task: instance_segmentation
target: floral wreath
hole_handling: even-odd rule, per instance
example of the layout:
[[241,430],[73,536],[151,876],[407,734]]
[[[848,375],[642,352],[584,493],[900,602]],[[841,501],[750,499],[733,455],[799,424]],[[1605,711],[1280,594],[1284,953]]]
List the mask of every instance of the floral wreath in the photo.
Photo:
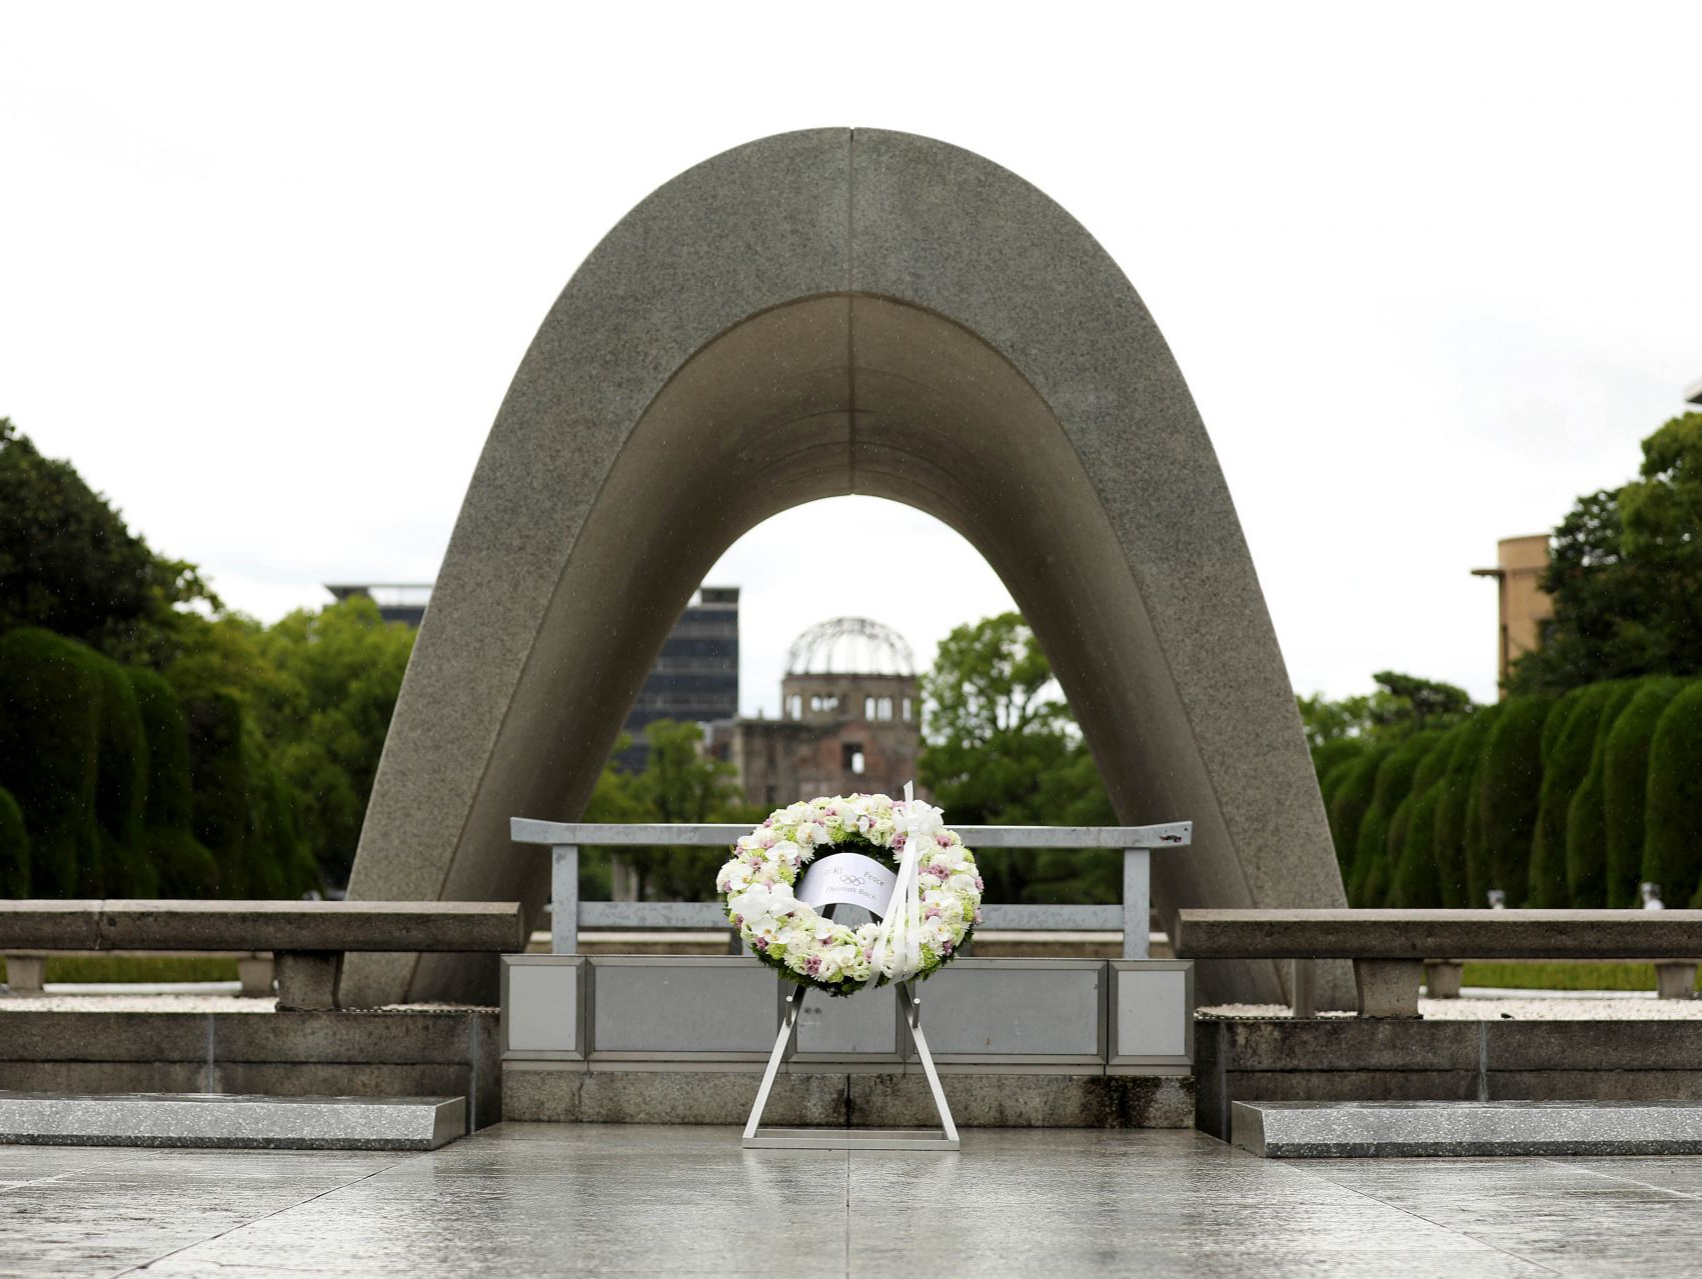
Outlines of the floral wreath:
[[[784,978],[840,997],[891,982],[924,979],[945,964],[966,943],[981,920],[980,901],[984,885],[973,856],[956,833],[944,828],[941,811],[922,801],[858,794],[845,797],[824,797],[778,809],[750,834],[740,838],[715,882],[745,946]],[[859,853],[899,863],[898,881],[884,919],[854,928],[824,918],[792,892],[802,869],[822,850]]]

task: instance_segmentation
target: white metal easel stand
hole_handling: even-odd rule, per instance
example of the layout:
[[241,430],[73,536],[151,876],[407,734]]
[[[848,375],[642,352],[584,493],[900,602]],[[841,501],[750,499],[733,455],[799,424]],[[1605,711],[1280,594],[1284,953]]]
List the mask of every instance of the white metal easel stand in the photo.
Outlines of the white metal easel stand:
[[941,1129],[883,1129],[763,1128],[759,1124],[777,1074],[790,1049],[806,989],[800,987],[787,996],[782,1024],[742,1138],[744,1148],[841,1149],[893,1149],[955,1151],[960,1148],[959,1137],[920,1023],[920,1002],[910,981],[895,984],[912,1040],[924,1070],[941,1124]]

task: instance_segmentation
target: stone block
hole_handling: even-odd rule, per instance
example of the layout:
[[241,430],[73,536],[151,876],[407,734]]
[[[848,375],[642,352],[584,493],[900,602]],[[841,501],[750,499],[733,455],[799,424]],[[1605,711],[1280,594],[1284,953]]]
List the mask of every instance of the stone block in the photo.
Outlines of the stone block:
[[[482,901],[364,901],[320,902],[278,901],[126,901],[109,899],[98,903],[98,948],[320,952],[386,950],[518,953],[524,950],[526,937],[519,903]],[[60,941],[53,948],[72,948],[73,942]]]
[[279,1012],[331,1010],[338,1007],[337,994],[343,959],[342,953],[280,951],[275,953],[275,969],[277,985],[277,1007]]
[[[528,1070],[510,1062],[503,1071],[503,1119],[582,1123],[709,1124],[742,1126],[749,1117],[760,1083],[760,1075],[744,1072],[688,1071],[588,1071],[580,1068]],[[847,1112],[846,1077],[842,1074],[782,1074],[777,1076],[765,1110],[765,1126],[844,1126]]]
[[1219,1060],[1229,1069],[1248,1071],[1281,1071],[1347,1069],[1390,1070],[1478,1069],[1480,1024],[1463,1021],[1329,1019],[1310,1021],[1279,1019],[1228,1019],[1201,1021],[1196,1030],[1196,1057],[1205,1073],[1204,1041],[1212,1039],[1213,1065]]
[[123,1062],[184,1061],[204,1063],[209,1055],[209,1014],[199,1013],[116,1013],[19,1010],[15,1005],[0,1014],[0,1061],[104,1061]]
[[273,958],[269,955],[255,955],[237,959],[242,995],[260,997],[269,996],[273,993],[275,976]]
[[1418,1018],[1417,998],[1423,977],[1423,963],[1415,960],[1353,959],[1357,999],[1357,1011],[1361,1017],[1382,1018]]
[[1702,1069],[1678,1070],[1492,1070],[1487,1074],[1487,1096],[1495,1100],[1625,1100],[1648,1101],[1676,1099],[1702,1101]]
[[1692,999],[1696,993],[1697,962],[1691,961],[1669,961],[1656,963],[1657,994],[1660,999]]
[[45,952],[19,952],[6,952],[6,985],[13,994],[42,994],[45,982],[47,956]]
[[436,1009],[401,1012],[318,1011],[276,1016],[242,1013],[214,1014],[216,1051],[219,1060],[236,1062],[411,1063],[466,1064],[475,1050],[490,1052],[497,1039],[498,1014],[493,1011]]
[[1452,999],[1460,997],[1463,979],[1463,963],[1456,961],[1434,961],[1425,963],[1425,994],[1430,999]]
[[174,1092],[208,1091],[212,1087],[206,1062],[160,1061],[55,1061],[0,1061],[0,1088],[19,1091],[39,1091],[93,1094],[159,1091]]
[[231,1149],[344,1149],[431,1150],[448,1143],[466,1132],[466,1108],[462,1097],[399,1097],[356,1099],[345,1096],[218,1096],[205,1093],[133,1093],[93,1097],[66,1093],[0,1091],[0,1142],[33,1145],[130,1146]]
[[1702,1106],[1687,1102],[1376,1102],[1234,1104],[1232,1144],[1261,1156],[1277,1158],[1443,1157],[1702,1154]]
[[1663,1019],[1646,1021],[1495,1021],[1482,1024],[1487,1043],[1486,1059],[1491,1071],[1598,1070],[1611,1071],[1696,1069],[1702,1060],[1702,1020]]
[[99,939],[99,901],[91,899],[25,900],[0,900],[0,951],[61,950],[95,949]]
[[[957,1127],[1187,1128],[1194,1123],[1193,1079],[1183,1076],[951,1073],[940,1080]],[[924,1074],[856,1074],[849,1076],[851,1126],[882,1127],[937,1127],[939,1120]]]

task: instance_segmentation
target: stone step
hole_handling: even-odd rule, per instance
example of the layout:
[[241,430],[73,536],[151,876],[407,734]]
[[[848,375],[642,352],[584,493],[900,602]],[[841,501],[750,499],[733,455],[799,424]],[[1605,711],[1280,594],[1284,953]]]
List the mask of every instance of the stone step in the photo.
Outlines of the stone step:
[[1236,1101],[1232,1108],[1232,1144],[1259,1156],[1274,1158],[1565,1155],[1702,1154],[1702,1101],[1299,1102]]
[[432,1150],[451,1142],[466,1132],[466,1103],[463,1097],[371,1098],[182,1093],[75,1094],[40,1092],[0,1091],[0,1144],[230,1148]]

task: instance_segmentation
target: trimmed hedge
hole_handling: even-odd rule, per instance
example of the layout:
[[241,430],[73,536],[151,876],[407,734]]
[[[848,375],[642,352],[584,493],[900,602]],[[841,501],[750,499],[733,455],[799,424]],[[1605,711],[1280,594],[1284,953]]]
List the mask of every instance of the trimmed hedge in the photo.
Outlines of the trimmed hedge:
[[1444,733],[1422,760],[1414,777],[1413,787],[1391,824],[1388,858],[1393,871],[1392,883],[1384,905],[1411,908],[1441,906],[1441,892],[1434,850],[1434,835],[1442,783],[1466,723],[1462,722]]
[[1499,704],[1479,709],[1461,724],[1446,766],[1437,784],[1438,797],[1431,851],[1442,905],[1456,908],[1485,905],[1483,893],[1473,882],[1474,867],[1467,853],[1468,809],[1475,814],[1476,772],[1488,735],[1500,711]]
[[1607,905],[1614,908],[1631,907],[1640,903],[1639,886],[1643,873],[1649,754],[1656,726],[1670,703],[1686,686],[1686,680],[1659,678],[1643,681],[1610,730],[1604,752],[1602,785],[1607,857]]
[[1529,695],[1506,698],[1486,741],[1479,765],[1477,820],[1481,842],[1481,860],[1490,880],[1484,887],[1504,890],[1509,907],[1526,904],[1531,845],[1538,815],[1544,728],[1554,702],[1545,696]]
[[10,791],[22,813],[31,846],[31,892],[44,897],[76,897],[84,867],[99,866],[100,835],[96,811],[103,686],[92,649],[44,630],[19,627],[0,636],[0,785]]
[[1424,730],[1402,741],[1383,759],[1377,771],[1371,804],[1366,810],[1356,835],[1354,860],[1348,886],[1348,900],[1354,906],[1377,906],[1389,889],[1392,871],[1388,863],[1388,844],[1390,828],[1397,809],[1410,792],[1419,765],[1441,735],[1440,730]]
[[0,789],[0,897],[21,898],[30,896],[30,859],[29,840],[22,813],[16,801],[7,790]]
[[1315,772],[1320,782],[1342,764],[1360,757],[1367,745],[1360,737],[1344,737],[1322,743],[1312,749],[1311,756]]
[[1569,904],[1576,908],[1593,908],[1607,906],[1608,872],[1603,777],[1606,748],[1614,724],[1640,689],[1636,681],[1620,681],[1604,686],[1611,689],[1602,708],[1591,748],[1589,765],[1568,806],[1566,822],[1566,874]]
[[1675,906],[1702,901],[1702,771],[1702,683],[1693,682],[1671,700],[1656,726],[1648,757],[1648,791],[1645,818],[1644,878],[1661,884],[1663,900]]
[[1348,883],[1353,864],[1353,855],[1359,830],[1365,814],[1372,804],[1378,770],[1393,749],[1387,745],[1375,745],[1370,747],[1356,760],[1342,766],[1348,771],[1336,786],[1328,810],[1328,818],[1344,886]]
[[1527,903],[1536,908],[1562,908],[1572,903],[1568,881],[1567,824],[1570,805],[1588,773],[1602,714],[1621,686],[1608,681],[1570,690],[1554,705],[1544,725],[1539,806],[1528,875]]
[[79,892],[86,897],[157,898],[159,890],[157,873],[142,844],[149,774],[148,745],[134,690],[122,666],[92,651],[88,654],[100,686],[101,705],[96,788],[96,818],[100,831],[98,862],[84,866],[79,878]]
[[141,848],[158,875],[160,894],[171,897],[203,898],[214,895],[219,876],[216,860],[191,834],[194,801],[187,724],[173,689],[165,679],[152,671],[132,668],[128,672],[148,744],[149,773]]
[[292,798],[287,784],[271,762],[260,736],[237,699],[221,692],[185,705],[194,795],[192,833],[211,854],[216,864],[216,895],[225,898],[295,897],[319,884],[318,868],[297,835]]

